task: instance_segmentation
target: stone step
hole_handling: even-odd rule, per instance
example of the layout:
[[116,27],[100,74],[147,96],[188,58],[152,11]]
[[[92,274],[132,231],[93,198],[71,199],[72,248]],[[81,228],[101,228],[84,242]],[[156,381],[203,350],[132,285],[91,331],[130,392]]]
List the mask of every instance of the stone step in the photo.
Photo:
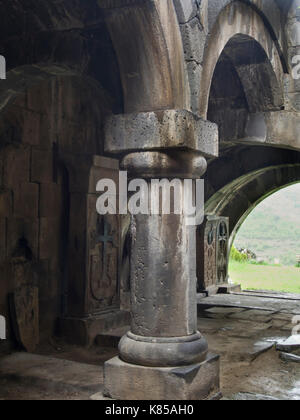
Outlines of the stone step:
[[197,296],[198,308],[198,313],[206,309],[213,307],[236,307],[241,308],[248,309],[286,313],[296,315],[300,314],[299,300],[283,299],[275,297],[259,297],[251,295],[245,294],[235,294],[223,295],[219,294],[217,295],[204,298]]
[[266,298],[270,298],[279,299],[285,300],[300,301],[300,296],[299,294],[295,294],[283,292],[270,291],[262,290],[249,290],[245,291],[234,291],[233,293],[234,295],[251,296]]

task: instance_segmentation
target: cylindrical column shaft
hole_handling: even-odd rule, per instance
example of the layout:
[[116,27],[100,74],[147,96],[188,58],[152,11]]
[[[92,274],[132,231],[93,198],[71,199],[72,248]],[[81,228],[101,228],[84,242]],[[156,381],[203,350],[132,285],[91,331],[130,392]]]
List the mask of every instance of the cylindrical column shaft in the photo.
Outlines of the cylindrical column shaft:
[[[196,227],[187,224],[187,217],[184,213],[184,181],[181,174],[181,180],[177,182],[177,196],[174,189],[171,201],[170,214],[164,214],[161,201],[158,214],[140,214],[132,216],[131,231],[132,244],[131,249],[131,308],[132,322],[131,331],[121,339],[119,349],[121,358],[128,363],[138,364],[146,366],[176,366],[187,365],[203,361],[207,353],[207,342],[197,330],[196,275]],[[182,174],[186,174],[193,168],[193,161],[188,160],[184,163],[179,162],[172,156],[154,152],[141,154],[137,153],[125,158],[125,163],[132,169],[137,168],[137,172],[143,174],[147,179],[149,190],[152,194],[150,175],[152,167],[157,179],[157,170],[163,162],[161,168],[163,175],[175,172],[180,165]],[[198,169],[191,177],[204,172],[206,168],[205,159],[196,157],[194,167]],[[163,199],[161,194],[154,196],[150,195],[149,209],[153,204],[153,200]],[[175,209],[181,203],[182,212],[178,215]]]
[[132,331],[135,335],[158,337],[173,337],[188,336],[197,333],[196,297],[195,246],[195,226],[186,226],[184,216],[171,214],[172,215],[153,215],[149,216],[139,215],[132,218],[131,286],[132,318]]

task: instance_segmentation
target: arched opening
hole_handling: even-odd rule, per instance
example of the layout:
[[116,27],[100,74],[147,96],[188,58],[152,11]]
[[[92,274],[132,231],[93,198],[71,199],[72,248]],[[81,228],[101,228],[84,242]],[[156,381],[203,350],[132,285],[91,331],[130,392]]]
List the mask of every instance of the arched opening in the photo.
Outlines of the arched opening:
[[207,116],[209,104],[209,98],[215,70],[219,60],[225,50],[238,67],[245,65],[244,69],[248,80],[252,85],[255,80],[248,71],[251,66],[265,62],[274,74],[278,84],[282,85],[284,74],[287,70],[281,49],[270,26],[256,9],[249,6],[246,2],[235,1],[228,4],[219,15],[212,30],[204,52],[203,69],[201,80],[201,95],[199,99],[199,105],[200,115],[205,118]]
[[[299,157],[297,153],[290,151],[286,153],[280,149],[276,149],[276,153],[272,154],[265,161],[266,155],[261,163],[259,159],[251,161],[251,165],[244,166],[244,159],[248,159],[256,156],[260,148],[254,148],[252,156],[251,149],[247,149],[247,153],[241,159],[239,154],[234,154],[230,160],[225,156],[216,166],[212,164],[210,170],[214,175],[214,179],[207,185],[205,210],[206,218],[204,225],[204,229],[199,229],[198,236],[198,248],[200,252],[197,259],[198,281],[203,271],[201,265],[201,244],[204,244],[204,255],[210,265],[222,264],[222,259],[217,258],[216,247],[212,250],[215,257],[215,262],[209,258],[208,253],[210,244],[206,244],[207,230],[211,221],[216,226],[222,219],[228,222],[228,254],[237,231],[254,208],[265,198],[277,191],[285,187],[294,183],[299,183],[300,177],[300,166],[298,163],[292,163],[295,157],[296,162]],[[210,271],[206,269],[204,277],[207,277],[207,273],[212,273],[212,279],[206,278],[204,282],[215,289],[219,285],[218,278]],[[214,235],[216,244],[220,235]],[[258,169],[248,171],[257,165]],[[277,161],[277,165],[269,165],[273,164]],[[227,176],[222,176],[223,172]]]
[[[271,63],[263,47],[252,37],[241,34],[237,34],[228,41],[217,62],[212,79],[208,107],[208,120],[218,123],[221,146],[227,143],[231,144],[236,141],[244,140],[250,137],[266,138],[266,127],[263,118],[252,117],[262,112],[279,111],[283,106],[283,94]],[[254,118],[255,124],[250,123]]]
[[237,227],[234,236],[229,267],[229,274],[232,281],[241,283],[243,289],[280,291],[300,294],[300,273],[299,269],[300,257],[299,241],[300,233],[299,223],[300,213],[300,184],[296,183],[264,197],[259,200],[259,204],[244,215]]

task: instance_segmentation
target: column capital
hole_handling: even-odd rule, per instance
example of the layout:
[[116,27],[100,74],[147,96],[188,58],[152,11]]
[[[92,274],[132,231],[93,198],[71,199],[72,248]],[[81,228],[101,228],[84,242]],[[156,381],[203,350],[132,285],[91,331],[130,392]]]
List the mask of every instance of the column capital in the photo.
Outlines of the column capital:
[[187,151],[207,157],[218,157],[218,129],[217,125],[208,121],[204,120],[195,114],[187,110],[173,110],[165,110],[130,114],[112,115],[107,119],[105,129],[105,152],[113,154],[128,154],[133,152],[156,151],[162,152],[177,151]]
[[129,172],[131,176],[138,176],[144,178],[166,178],[189,179],[198,179],[207,171],[207,160],[201,155],[196,154],[192,152],[182,151],[161,152],[155,151],[141,151],[126,155],[121,162],[121,168]]

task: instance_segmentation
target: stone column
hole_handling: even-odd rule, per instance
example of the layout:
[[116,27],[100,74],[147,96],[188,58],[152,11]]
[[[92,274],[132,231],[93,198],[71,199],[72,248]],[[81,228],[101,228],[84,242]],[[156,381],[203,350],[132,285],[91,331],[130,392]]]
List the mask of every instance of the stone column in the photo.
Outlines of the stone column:
[[[120,356],[123,361],[144,366],[180,366],[205,361],[208,347],[206,341],[197,330],[196,291],[196,243],[195,226],[188,226],[184,214],[174,214],[174,206],[171,206],[171,214],[147,215],[137,215],[132,217],[131,232],[132,241],[131,248],[131,310],[132,318],[131,331],[120,341]],[[173,178],[176,173],[178,179],[184,176],[190,178],[199,177],[206,171],[206,160],[200,156],[193,157],[187,153],[183,153],[185,159],[179,154],[171,156],[165,153],[156,152],[132,153],[123,160],[123,167],[135,177],[142,177],[148,179]],[[154,198],[149,181],[150,202],[149,211]],[[183,201],[183,183],[181,179],[179,197]],[[186,166],[186,171],[181,170]]]
[[[216,398],[219,394],[219,357],[208,353],[208,344],[197,328],[196,277],[196,226],[188,226],[185,214],[175,214],[171,205],[171,214],[157,214],[132,216],[131,231],[132,242],[131,247],[131,314],[132,318],[131,329],[121,340],[119,347],[119,357],[106,362],[104,376],[105,395],[115,399],[201,399]],[[180,196],[183,201],[183,180],[200,178],[206,170],[206,160],[198,150],[160,147],[160,150],[140,150],[129,153],[123,158],[122,167],[133,177],[146,179],[151,190],[150,179],[180,179]],[[157,128],[168,128],[161,118],[156,123]],[[157,138],[165,145],[168,138]],[[131,129],[129,142],[134,141],[133,133]],[[173,130],[173,141],[178,132]],[[108,139],[112,133],[110,123]],[[149,119],[154,113],[144,115]],[[127,121],[133,121],[129,115]],[[182,139],[186,139],[184,130]],[[131,127],[127,124],[126,131]],[[123,128],[120,133],[124,136]]]

